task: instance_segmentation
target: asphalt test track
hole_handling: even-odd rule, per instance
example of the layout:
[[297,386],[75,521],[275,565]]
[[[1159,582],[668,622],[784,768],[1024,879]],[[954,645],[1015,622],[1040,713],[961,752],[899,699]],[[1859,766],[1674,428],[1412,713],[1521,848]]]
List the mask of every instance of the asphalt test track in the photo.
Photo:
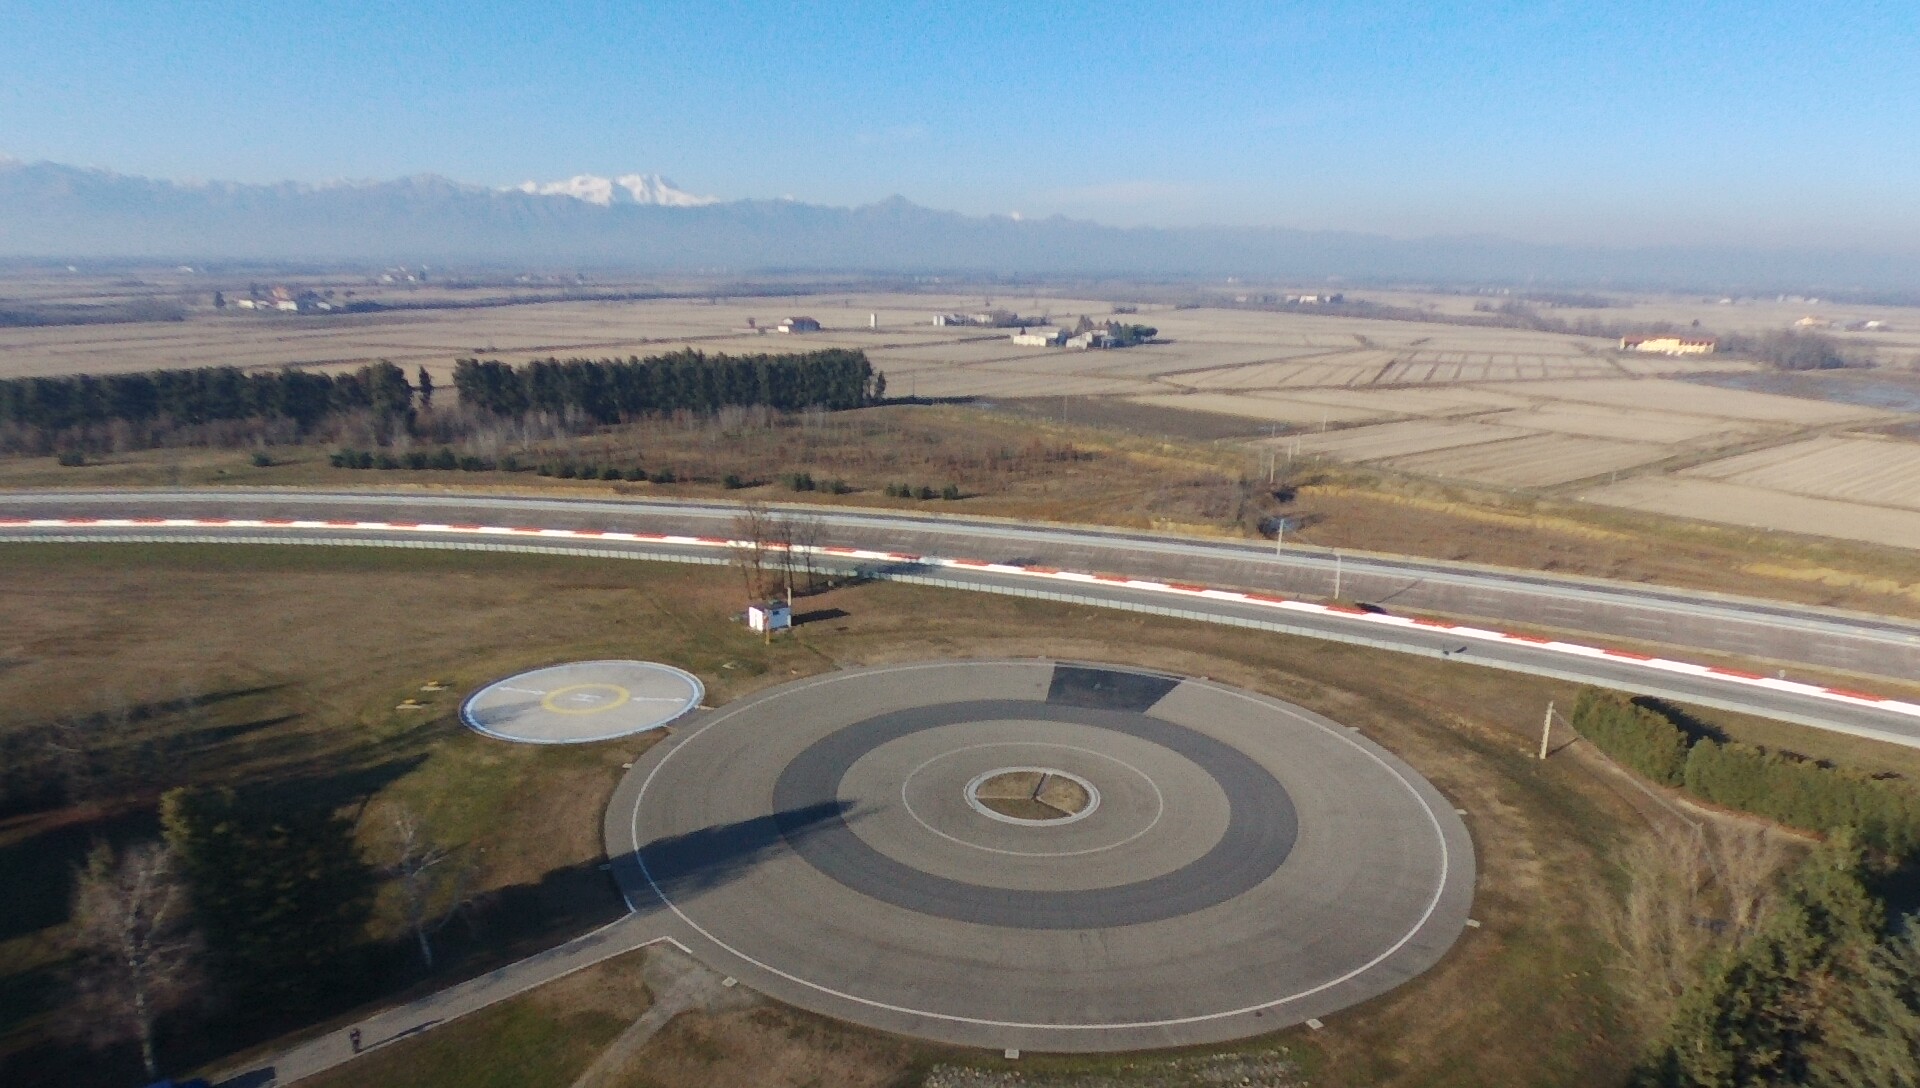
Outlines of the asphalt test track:
[[[960,1044],[1056,1051],[1120,1050],[1221,1041],[1269,1032],[1379,995],[1435,964],[1464,929],[1474,886],[1473,844],[1452,805],[1406,764],[1347,728],[1287,703],[1208,682],[1125,669],[1027,660],[880,666],[799,680],[729,705],[653,748],[632,770],[608,807],[608,852],[625,895],[709,965],[785,1002],[870,1026]],[[1026,827],[988,818],[967,803],[966,783],[1006,767],[1052,767],[1097,785],[1102,801],[1085,819]]]

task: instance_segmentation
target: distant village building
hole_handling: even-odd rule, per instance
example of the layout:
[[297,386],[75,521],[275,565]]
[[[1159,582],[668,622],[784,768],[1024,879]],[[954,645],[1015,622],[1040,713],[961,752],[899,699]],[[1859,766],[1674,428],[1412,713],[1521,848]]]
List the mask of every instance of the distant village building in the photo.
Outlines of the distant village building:
[[957,326],[969,327],[1009,328],[1041,323],[1040,319],[1024,319],[1014,312],[1000,309],[990,309],[969,314],[951,313],[933,315],[933,324],[937,327]]
[[810,317],[799,316],[786,318],[776,327],[776,331],[782,333],[802,333],[817,332],[821,330],[821,326],[818,321]]
[[1065,343],[1065,347],[1084,350],[1105,348],[1111,345],[1113,337],[1105,328],[1085,331],[1068,338]]
[[1023,328],[1010,336],[1012,343],[1019,346],[1054,347],[1063,345],[1067,339],[1066,330],[1055,328],[1031,329]]
[[1717,348],[1717,340],[1709,337],[1683,337],[1675,335],[1656,335],[1652,336],[1628,336],[1620,339],[1620,349],[1624,351],[1673,355],[1705,355],[1714,353]]
[[1794,321],[1794,327],[1804,329],[1823,329],[1832,327],[1833,323],[1831,320],[1814,315],[1808,315]]

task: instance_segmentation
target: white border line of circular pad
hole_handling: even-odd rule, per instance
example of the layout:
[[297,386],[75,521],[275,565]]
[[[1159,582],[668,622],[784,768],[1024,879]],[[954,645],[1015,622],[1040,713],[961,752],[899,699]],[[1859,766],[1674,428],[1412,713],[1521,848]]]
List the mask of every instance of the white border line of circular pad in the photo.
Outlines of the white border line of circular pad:
[[[583,661],[561,662],[525,670],[492,680],[478,688],[460,702],[459,717],[465,727],[484,736],[510,743],[544,745],[561,745],[597,743],[636,735],[665,727],[698,709],[705,700],[705,684],[694,674],[671,665],[634,659],[596,659]],[[673,713],[643,726],[595,736],[545,739],[503,733],[480,724],[472,713],[472,704],[484,694],[527,675],[558,668],[597,665],[634,666],[673,676],[688,684],[691,693],[681,708]]]

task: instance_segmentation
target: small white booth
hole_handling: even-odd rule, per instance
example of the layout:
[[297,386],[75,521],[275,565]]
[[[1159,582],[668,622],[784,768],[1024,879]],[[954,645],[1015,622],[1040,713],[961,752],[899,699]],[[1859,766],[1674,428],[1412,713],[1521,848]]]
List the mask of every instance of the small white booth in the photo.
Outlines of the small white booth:
[[749,606],[746,613],[747,624],[754,632],[769,632],[790,629],[792,625],[792,613],[790,605],[783,602],[769,602]]

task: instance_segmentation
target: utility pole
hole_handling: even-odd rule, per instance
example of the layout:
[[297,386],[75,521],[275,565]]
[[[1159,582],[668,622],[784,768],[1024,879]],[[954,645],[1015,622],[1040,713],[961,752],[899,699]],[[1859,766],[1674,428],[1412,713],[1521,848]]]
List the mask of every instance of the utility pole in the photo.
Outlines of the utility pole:
[[1554,712],[1554,703],[1550,701],[1547,708],[1543,724],[1538,758],[1543,761],[1548,759],[1550,734]]
[[1335,563],[1335,572],[1333,591],[1333,599],[1338,600],[1341,596],[1342,574],[1341,555],[1336,549],[1334,553]]

